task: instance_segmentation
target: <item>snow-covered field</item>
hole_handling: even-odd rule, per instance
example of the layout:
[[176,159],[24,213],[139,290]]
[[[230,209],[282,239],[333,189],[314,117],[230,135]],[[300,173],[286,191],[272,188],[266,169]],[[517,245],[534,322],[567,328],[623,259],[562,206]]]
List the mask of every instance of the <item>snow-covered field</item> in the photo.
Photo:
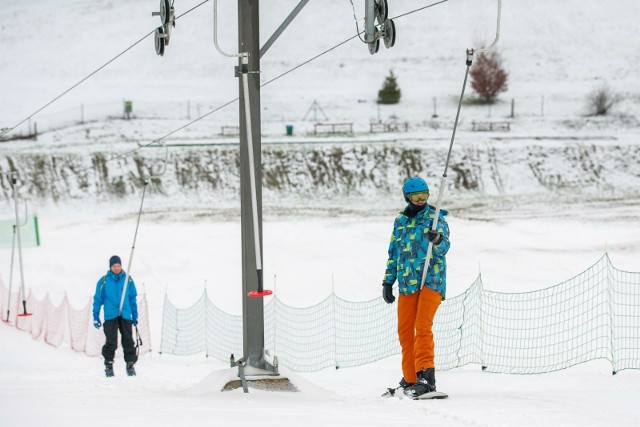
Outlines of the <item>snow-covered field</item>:
[[[633,426],[640,420],[640,372],[627,370],[613,376],[608,361],[594,361],[555,373],[526,376],[487,374],[476,365],[438,373],[438,388],[452,395],[449,400],[426,402],[379,398],[380,393],[400,379],[400,359],[396,356],[360,367],[289,376],[302,392],[219,392],[215,386],[228,376],[227,364],[199,356],[175,357],[153,353],[140,359],[137,378],[125,378],[123,362],[116,361],[116,379],[104,379],[101,360],[34,341],[26,334],[0,324],[0,425],[174,425],[187,422],[196,425],[387,425],[403,423],[438,425],[512,425]],[[504,3],[500,49],[510,72],[510,89],[490,112],[496,120],[507,116],[511,97],[516,99],[517,115],[510,134],[491,134],[497,138],[513,136],[514,151],[533,141],[547,147],[568,138],[622,141],[637,146],[640,76],[636,71],[640,51],[629,47],[637,38],[639,6],[635,0],[539,2],[512,0]],[[495,29],[495,0],[452,1],[397,20],[397,46],[373,56],[355,40],[262,89],[263,130],[274,143],[287,123],[293,123],[303,143],[310,124],[301,120],[315,98],[333,121],[351,120],[359,133],[378,115],[375,97],[390,67],[398,75],[404,101],[380,111],[383,120],[395,115],[412,123],[411,140],[447,145],[448,129],[429,127],[435,96],[441,121],[452,122],[464,70],[464,49],[492,41]],[[636,196],[622,199],[589,197],[537,194],[535,200],[519,197],[523,184],[515,173],[508,184],[516,189],[508,203],[496,207],[481,193],[461,204],[459,193],[444,194],[453,241],[449,257],[448,295],[460,295],[481,272],[486,289],[516,293],[554,285],[584,270],[607,251],[617,269],[640,272],[640,208],[638,188],[607,188],[602,191]],[[29,2],[3,2],[3,21],[0,25],[0,75],[5,83],[0,100],[0,128],[13,126],[157,26],[157,2],[137,0],[57,1],[33,0]],[[343,299],[363,301],[378,297],[395,209],[402,208],[402,197],[377,199],[375,194],[355,199],[337,198],[317,206],[291,196],[265,201],[264,236],[265,286],[274,288],[284,303],[302,308],[324,299],[333,290]],[[204,199],[174,201],[157,195],[148,198],[139,231],[132,273],[149,300],[152,347],[159,347],[163,297],[186,308],[206,289],[217,305],[235,315],[241,312],[240,228],[237,199],[220,200],[221,208],[211,210]],[[135,107],[161,111],[166,104],[192,102],[192,117],[238,96],[231,61],[214,53],[211,31],[211,1],[179,20],[164,58],[156,57],[150,37],[33,119],[55,126],[79,115],[81,103],[87,110],[111,103],[120,115],[122,99],[132,99]],[[32,198],[28,207],[40,217],[42,246],[23,248],[26,286],[38,295],[67,293],[72,301],[84,306],[114,252],[121,255],[126,266],[134,231],[139,198],[97,203],[92,197],[71,201]],[[350,1],[312,1],[262,60],[263,83],[356,33]],[[97,123],[46,133],[37,141],[1,143],[2,165],[16,153],[62,153],[123,152],[136,147],[134,140],[151,140],[187,123],[186,117],[158,115],[169,120]],[[604,82],[623,97],[610,118],[584,118],[586,95]],[[207,124],[185,129],[170,140],[205,140],[221,126],[238,122],[236,103],[207,119]],[[261,40],[265,40],[298,2],[294,0],[262,0]],[[222,44],[229,49],[236,47],[234,2],[218,1],[223,21]],[[469,145],[486,136],[468,131],[472,118],[487,119],[487,107],[464,106],[460,140]],[[390,0],[391,17],[431,3],[417,0]],[[0,247],[0,277],[7,285],[11,250]],[[0,210],[2,220],[13,218],[13,205],[5,199]],[[174,2],[179,14],[200,3],[191,0]],[[362,202],[377,206],[373,214],[363,214]],[[361,19],[364,1],[353,0]]]
[[[123,362],[116,361],[117,378],[109,381],[102,377],[102,360],[73,353],[66,345],[57,350],[5,325],[0,325],[3,349],[0,353],[0,419],[3,425],[69,424],[111,425],[113,415],[127,425],[147,424],[172,425],[183,420],[200,425],[208,422],[275,425],[387,425],[392,423],[423,422],[435,425],[635,425],[639,416],[640,371],[623,371],[612,377],[610,363],[598,360],[552,374],[524,376],[481,373],[479,365],[438,373],[438,387],[452,396],[448,401],[418,402],[380,399],[379,394],[400,379],[400,359],[396,356],[356,368],[323,371],[291,377],[301,393],[252,391],[245,396],[240,389],[222,394],[217,387],[229,374],[226,363],[205,359],[203,355],[179,358],[153,353],[140,359],[137,378],[125,378]],[[465,290],[481,270],[486,289],[517,292],[551,286],[590,266],[607,250],[617,268],[638,271],[640,225],[637,207],[605,209],[586,204],[549,212],[534,218],[511,211],[510,217],[493,221],[463,219],[450,215],[453,244],[449,256],[449,296],[454,296]],[[392,217],[265,218],[264,228],[266,288],[275,287],[280,299],[290,305],[304,307],[324,299],[333,288],[341,298],[365,301],[379,296]],[[149,303],[153,349],[159,346],[162,306],[165,291],[176,304],[187,307],[200,295],[205,285],[211,298],[229,313],[241,313],[240,227],[238,221],[201,219],[183,213],[143,216],[134,258],[133,277],[144,286]],[[80,307],[90,298],[96,278],[105,272],[108,257],[115,252],[127,258],[135,225],[136,202],[117,208],[103,207],[86,212],[42,211],[42,247],[24,249],[26,285],[38,294],[60,295],[65,290]],[[9,266],[10,249],[1,249],[1,265]]]

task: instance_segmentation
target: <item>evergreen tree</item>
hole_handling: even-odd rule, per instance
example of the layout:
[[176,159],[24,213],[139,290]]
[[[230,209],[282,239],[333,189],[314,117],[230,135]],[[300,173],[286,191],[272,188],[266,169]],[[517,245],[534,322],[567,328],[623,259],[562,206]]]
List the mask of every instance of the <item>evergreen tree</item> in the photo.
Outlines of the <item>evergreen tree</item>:
[[395,104],[399,102],[401,95],[401,91],[398,86],[396,77],[391,69],[389,74],[386,78],[382,88],[378,93],[378,103],[383,104]]

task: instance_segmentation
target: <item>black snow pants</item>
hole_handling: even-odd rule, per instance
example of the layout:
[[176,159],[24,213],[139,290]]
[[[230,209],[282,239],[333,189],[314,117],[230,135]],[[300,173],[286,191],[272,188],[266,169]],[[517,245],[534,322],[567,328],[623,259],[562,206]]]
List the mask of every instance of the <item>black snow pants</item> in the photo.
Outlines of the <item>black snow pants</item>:
[[118,316],[117,318],[108,320],[103,323],[104,333],[106,337],[106,342],[102,349],[102,354],[105,360],[105,364],[109,361],[113,362],[117,346],[118,330],[120,333],[122,346],[124,354],[124,358],[125,362],[131,362],[135,363],[138,359],[132,334],[132,321]]

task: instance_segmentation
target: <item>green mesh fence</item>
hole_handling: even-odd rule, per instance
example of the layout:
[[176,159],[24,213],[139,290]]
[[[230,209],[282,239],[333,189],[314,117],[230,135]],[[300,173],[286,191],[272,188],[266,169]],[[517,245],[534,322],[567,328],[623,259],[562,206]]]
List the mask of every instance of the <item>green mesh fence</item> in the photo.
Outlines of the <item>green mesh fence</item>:
[[[524,293],[498,293],[484,290],[480,277],[462,294],[446,300],[441,304],[434,321],[434,334],[436,345],[436,368],[445,370],[470,364],[480,364],[485,371],[524,374],[551,372],[596,359],[606,359],[611,362],[614,372],[624,369],[640,369],[640,273],[625,272],[615,269],[606,254],[589,269],[571,279],[550,288]],[[329,367],[348,367],[362,365],[400,352],[397,336],[396,305],[388,305],[379,298],[364,302],[350,302],[333,295],[311,307],[299,308],[287,306],[274,297],[265,306],[265,347],[278,357],[279,363],[294,371],[314,371]],[[185,309],[177,309],[165,298],[161,352],[182,355],[203,352],[218,359],[227,360],[231,354],[242,357],[242,317],[226,314],[211,304],[205,293],[195,305]]]
[[612,363],[614,372],[624,369],[640,369],[640,317],[640,273],[628,272],[618,270],[610,266],[610,293],[609,297],[612,301],[615,309],[611,311],[610,327],[612,354]]
[[[34,215],[21,219],[20,235],[22,247],[36,246],[40,246],[40,239],[38,223],[38,217]],[[17,249],[17,237],[14,237],[14,229],[15,219],[0,220],[0,248],[11,248],[14,244]]]

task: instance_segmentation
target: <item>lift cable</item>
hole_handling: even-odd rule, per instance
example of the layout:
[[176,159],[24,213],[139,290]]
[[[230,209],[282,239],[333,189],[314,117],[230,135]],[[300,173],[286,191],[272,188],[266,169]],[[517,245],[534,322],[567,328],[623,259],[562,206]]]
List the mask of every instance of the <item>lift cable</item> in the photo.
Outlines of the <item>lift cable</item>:
[[[155,33],[156,29],[154,29],[140,38],[135,42],[89,74],[73,85],[58,95],[41,107],[11,127],[0,130],[0,137],[4,136],[42,111],[60,99],[93,76],[139,44],[151,35]],[[204,0],[204,1],[193,7],[184,13],[176,17],[174,21],[180,18],[206,3],[210,0]]]
[[[186,128],[202,120],[207,117],[236,102],[240,98],[236,97],[210,111],[179,127],[161,137],[144,144],[140,144],[135,148],[115,155],[104,162],[107,163],[130,155],[141,149],[160,142]],[[260,87],[264,87],[274,82],[323,56],[351,41],[360,35],[356,34],[342,41],[320,53],[308,59],[284,72],[269,80],[261,84]],[[397,19],[440,4],[449,0],[443,0],[402,14],[392,19]],[[90,166],[75,171],[76,174],[85,172],[98,166]],[[190,11],[209,1],[205,0],[204,1],[190,10]],[[50,182],[54,183],[64,179],[60,178]],[[7,201],[11,199],[7,198],[3,199]],[[184,16],[187,12],[179,16]]]

